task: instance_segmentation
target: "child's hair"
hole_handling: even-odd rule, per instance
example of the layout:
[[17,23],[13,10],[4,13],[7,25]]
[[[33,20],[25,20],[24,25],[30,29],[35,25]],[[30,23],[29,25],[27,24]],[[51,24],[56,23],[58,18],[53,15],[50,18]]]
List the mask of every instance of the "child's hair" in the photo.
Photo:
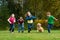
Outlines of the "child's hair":
[[19,17],[22,19],[23,19],[23,17]]
[[31,15],[30,11],[28,11],[27,14],[27,16]]
[[51,12],[47,12],[47,15],[51,15]]
[[16,15],[14,14],[14,12],[12,15],[11,13],[11,17]]

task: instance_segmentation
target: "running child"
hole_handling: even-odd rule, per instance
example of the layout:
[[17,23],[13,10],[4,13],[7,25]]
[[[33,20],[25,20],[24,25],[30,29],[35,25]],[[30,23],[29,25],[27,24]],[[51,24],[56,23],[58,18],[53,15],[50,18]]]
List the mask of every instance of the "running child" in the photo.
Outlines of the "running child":
[[10,30],[9,28],[10,32],[14,32],[14,25],[16,21],[15,16],[15,14],[12,14],[8,19],[8,21],[10,25]]
[[26,18],[28,25],[28,33],[30,33],[31,29],[33,26],[33,19],[37,18],[35,16],[31,16],[33,15],[29,12],[31,11],[28,11],[26,17]]
[[20,17],[18,20],[18,30],[19,34],[21,29],[22,33],[24,32],[24,21],[23,17]]
[[53,27],[54,21],[55,19],[57,22],[58,18],[57,20],[54,16],[52,16],[50,12],[47,12],[47,15],[48,19],[46,20],[48,23],[48,32],[49,34],[52,27]]

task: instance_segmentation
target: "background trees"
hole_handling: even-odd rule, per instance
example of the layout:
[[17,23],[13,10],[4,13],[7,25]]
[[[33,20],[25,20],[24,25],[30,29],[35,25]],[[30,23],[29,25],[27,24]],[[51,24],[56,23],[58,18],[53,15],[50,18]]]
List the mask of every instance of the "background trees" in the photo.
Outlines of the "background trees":
[[0,0],[0,26],[2,26],[1,29],[3,29],[3,26],[5,30],[8,26],[7,18],[13,13],[15,13],[17,19],[21,16],[26,17],[24,16],[27,11],[31,11],[31,13],[37,17],[39,19],[46,19],[46,12],[49,11],[53,14],[51,15],[54,15],[57,19],[58,17],[59,21],[55,23],[55,25],[58,29],[60,26],[60,0]]

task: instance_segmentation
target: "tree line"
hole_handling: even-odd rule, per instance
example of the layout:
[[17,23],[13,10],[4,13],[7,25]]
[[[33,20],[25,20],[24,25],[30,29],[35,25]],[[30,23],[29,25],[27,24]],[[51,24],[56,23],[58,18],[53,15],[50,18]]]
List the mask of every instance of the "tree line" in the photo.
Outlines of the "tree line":
[[1,25],[0,29],[6,29],[9,25],[7,21],[8,17],[13,13],[15,13],[17,19],[21,16],[23,16],[25,19],[25,13],[28,11],[30,11],[32,14],[33,15],[37,17],[39,19],[44,19],[42,20],[46,19],[46,12],[50,11],[52,14],[53,15],[59,20],[59,21],[55,23],[55,25],[56,27],[54,28],[59,28],[60,26],[60,0],[0,0],[1,3],[0,8],[0,27]]

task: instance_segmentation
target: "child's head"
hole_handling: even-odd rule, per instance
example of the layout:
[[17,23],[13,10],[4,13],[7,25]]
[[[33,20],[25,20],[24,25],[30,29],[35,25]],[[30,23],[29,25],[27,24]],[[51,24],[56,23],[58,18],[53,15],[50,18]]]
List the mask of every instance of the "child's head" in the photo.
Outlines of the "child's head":
[[31,16],[31,14],[29,10],[27,13],[28,16]]
[[20,19],[23,19],[23,17],[20,17]]
[[12,14],[11,17],[14,17],[16,15]]
[[50,12],[47,12],[47,13],[48,18],[51,14]]
[[41,23],[38,23],[37,26],[40,27],[41,27]]

